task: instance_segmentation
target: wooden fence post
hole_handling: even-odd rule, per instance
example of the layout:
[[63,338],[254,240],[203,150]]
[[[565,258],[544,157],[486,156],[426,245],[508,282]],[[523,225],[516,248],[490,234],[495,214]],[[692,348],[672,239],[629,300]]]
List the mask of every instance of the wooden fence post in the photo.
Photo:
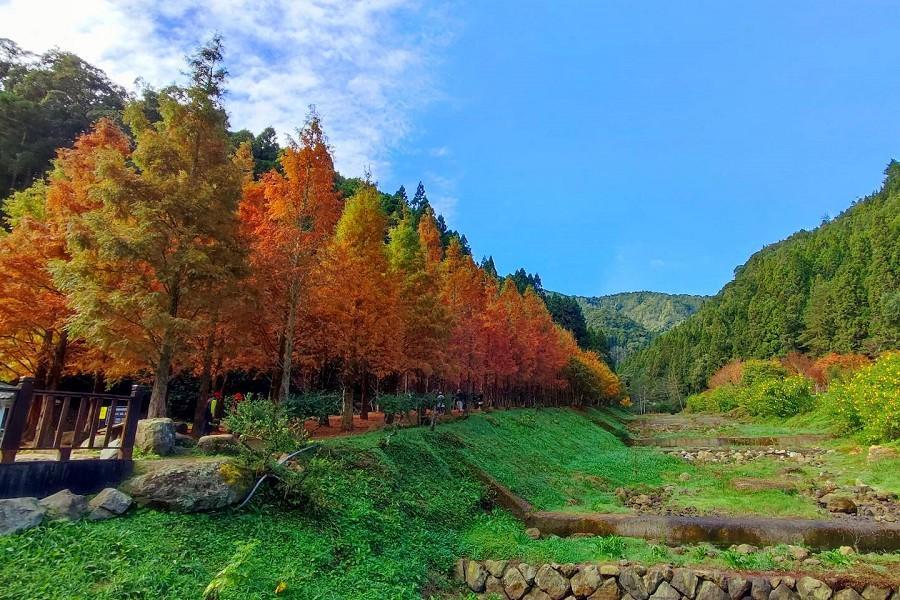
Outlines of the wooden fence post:
[[133,385],[125,420],[122,442],[119,452],[119,458],[123,460],[131,460],[133,455],[133,450],[138,422],[145,403],[149,396],[150,389],[145,386],[141,385]]
[[30,377],[22,377],[20,381],[13,404],[7,419],[7,424],[0,447],[1,463],[6,464],[13,463],[21,443],[32,402],[34,387],[34,380]]

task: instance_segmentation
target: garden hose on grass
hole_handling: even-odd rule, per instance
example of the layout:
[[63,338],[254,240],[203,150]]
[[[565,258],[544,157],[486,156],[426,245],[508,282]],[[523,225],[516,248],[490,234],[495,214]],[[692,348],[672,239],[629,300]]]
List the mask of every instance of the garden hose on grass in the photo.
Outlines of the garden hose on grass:
[[[319,444],[312,444],[285,456],[278,461],[279,466],[286,463],[299,455],[312,450],[317,450],[322,446]],[[248,494],[246,498],[237,506],[235,510],[238,510],[244,507],[252,498],[260,486],[270,475],[268,472],[259,479]]]

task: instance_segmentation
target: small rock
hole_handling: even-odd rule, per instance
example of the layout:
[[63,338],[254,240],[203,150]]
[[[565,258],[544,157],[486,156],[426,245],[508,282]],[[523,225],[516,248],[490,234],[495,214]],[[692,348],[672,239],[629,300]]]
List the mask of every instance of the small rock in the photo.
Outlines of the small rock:
[[554,600],[560,600],[566,596],[569,590],[569,582],[557,571],[549,565],[545,564],[539,568],[534,580],[536,586],[548,594]]
[[541,531],[537,528],[526,528],[525,533],[529,538],[537,540],[541,537]]
[[834,594],[833,600],[863,600],[862,596],[853,589],[851,588],[846,588]]
[[454,565],[453,576],[453,580],[459,583],[465,583],[466,566],[467,560],[461,558],[456,561]]
[[526,581],[528,585],[532,585],[537,572],[537,568],[527,563],[520,563],[517,567],[520,572]]
[[862,596],[865,600],[887,600],[887,599],[891,592],[890,588],[885,586],[881,586],[874,584],[869,584],[863,589]]
[[829,512],[851,514],[855,514],[857,511],[857,505],[851,498],[847,496],[830,493],[820,498],[819,502],[824,505]]
[[138,421],[137,431],[135,441],[135,446],[145,453],[154,453],[160,456],[166,456],[172,454],[175,448],[175,427],[172,419],[166,418],[155,418],[151,419],[144,419]]
[[848,546],[841,546],[838,550],[839,554],[846,557],[855,554],[855,550],[852,547]]
[[477,561],[473,560],[469,560],[466,566],[466,575],[465,579],[468,586],[473,592],[483,592],[488,575],[487,570]]
[[110,460],[119,458],[119,450],[121,447],[121,438],[117,438],[117,439],[110,442],[109,447],[102,449],[100,452],[99,458],[102,460]]
[[696,595],[696,600],[730,600],[729,596],[717,585],[711,581],[703,581]]
[[739,575],[732,575],[727,582],[727,591],[731,600],[740,600],[745,596],[749,594],[751,586],[751,582]]
[[490,574],[485,581],[485,593],[490,595],[492,594],[501,597],[505,595],[504,585],[500,579]]
[[602,576],[606,576],[617,577],[620,572],[619,566],[611,564],[605,564],[599,566],[599,571]]
[[644,576],[644,580],[647,591],[648,594],[653,595],[659,586],[666,579],[661,571],[661,570],[655,568],[648,571],[648,573]]
[[567,563],[562,565],[554,565],[554,568],[562,574],[565,578],[570,578],[578,571],[578,567],[572,563]]
[[699,580],[693,570],[681,568],[675,570],[670,584],[677,589],[680,593],[689,598],[693,598],[696,593]]
[[550,596],[541,589],[535,588],[523,597],[523,600],[552,600],[551,596]]
[[802,561],[810,557],[810,551],[804,547],[800,546],[789,545],[787,548],[791,556],[794,560],[798,560]]
[[512,600],[519,600],[525,593],[528,589],[529,585],[519,568],[508,568],[505,573],[502,580],[506,596]]
[[783,583],[781,583],[770,593],[769,600],[798,600],[799,598],[798,594]]
[[821,565],[821,561],[819,559],[813,558],[808,558],[803,561],[803,565],[809,567],[816,567]]
[[734,551],[742,555],[748,555],[754,553],[758,551],[758,547],[748,544],[741,544],[735,547],[734,546]]
[[88,512],[88,504],[85,496],[74,494],[68,488],[61,491],[41,499],[38,504],[46,510],[46,518],[53,520],[64,520],[75,521],[83,517]]
[[751,587],[751,591],[750,596],[752,600],[768,600],[770,594],[772,590],[771,584],[763,577],[750,577]]
[[619,583],[625,592],[626,592],[636,600],[647,600],[649,597],[644,580],[635,568],[627,568],[622,570],[619,576]]
[[47,510],[39,504],[37,498],[25,497],[23,498],[4,499],[0,500],[0,535],[7,535],[17,533],[35,527],[41,523]]
[[801,600],[827,600],[831,597],[833,592],[829,586],[820,580],[807,576],[800,579],[797,583],[797,591],[799,592]]
[[690,473],[684,472],[682,472],[679,476],[679,480],[683,482],[688,482],[691,478],[691,477]]
[[200,437],[197,442],[197,448],[202,451],[209,454],[225,454],[234,452],[238,445],[235,437],[231,434],[215,434]]
[[[593,594],[589,596],[589,600],[620,600],[620,591],[615,579],[610,578],[605,580],[597,590]],[[629,595],[625,596],[630,600],[635,600]]]
[[601,574],[598,568],[592,564],[583,568],[571,578],[571,588],[574,595],[581,597],[589,596],[595,592],[602,582]]
[[105,520],[124,513],[132,505],[132,498],[126,494],[114,488],[106,488],[94,497],[88,504],[91,511],[88,515],[88,519],[93,520]]
[[681,594],[666,581],[662,581],[657,589],[650,598],[653,600],[680,600]]
[[498,578],[502,577],[506,569],[508,563],[505,561],[486,560],[484,562],[484,566],[491,575]]

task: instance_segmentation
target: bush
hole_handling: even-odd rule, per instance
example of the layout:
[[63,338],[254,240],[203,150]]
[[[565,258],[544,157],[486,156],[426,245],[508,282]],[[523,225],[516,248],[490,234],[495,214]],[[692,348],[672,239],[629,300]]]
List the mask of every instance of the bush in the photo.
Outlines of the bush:
[[302,420],[313,418],[317,419],[321,424],[327,425],[329,416],[340,414],[341,406],[341,398],[339,394],[332,392],[318,391],[290,395],[284,404],[286,413],[291,417]]
[[242,401],[233,404],[228,414],[223,420],[223,424],[227,430],[235,434],[241,442],[242,455],[257,467],[261,467],[260,462],[267,463],[273,455],[295,451],[305,443],[307,436],[301,422],[290,417],[284,407],[254,394],[248,394]]
[[780,364],[763,361],[748,361],[744,366],[741,383],[737,385],[724,385],[687,398],[687,407],[690,412],[728,412],[737,408],[744,409],[749,415],[764,417],[788,417],[812,410],[814,403],[810,381],[801,375],[785,377],[787,372]]
[[874,364],[859,370],[847,380],[834,382],[826,393],[820,395],[820,407],[828,414],[843,433],[858,433],[865,442],[885,442],[900,438],[900,352],[894,351],[883,354]]

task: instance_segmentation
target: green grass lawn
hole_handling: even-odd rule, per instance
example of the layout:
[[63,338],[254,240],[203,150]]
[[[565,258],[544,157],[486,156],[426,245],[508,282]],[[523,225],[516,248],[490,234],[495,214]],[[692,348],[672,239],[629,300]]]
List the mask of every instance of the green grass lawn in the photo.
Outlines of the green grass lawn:
[[[472,461],[538,506],[544,509],[625,511],[613,492],[617,486],[654,489],[670,483],[678,488],[671,501],[709,511],[809,515],[810,507],[800,496],[776,492],[737,493],[727,485],[732,477],[775,477],[781,465],[761,460],[733,467],[691,465],[650,448],[630,448],[592,421],[593,415],[562,409],[498,411],[441,426],[434,433],[422,428],[378,432],[326,441],[319,456],[311,461],[307,477],[293,499],[295,504],[275,506],[271,494],[251,510],[204,515],[180,515],[141,510],[107,522],[45,525],[21,534],[0,538],[0,598],[197,599],[223,569],[221,598],[274,598],[279,583],[285,586],[277,598],[306,599],[356,598],[363,599],[442,597],[457,590],[447,579],[453,563],[459,556],[565,562],[618,559],[727,566],[777,565],[777,551],[744,558],[701,545],[678,552],[640,540],[601,537],[532,540],[524,535],[524,526],[505,512],[486,512],[485,490],[474,479],[466,464]],[[874,483],[898,486],[897,468],[864,465],[864,456],[835,454],[849,472],[856,468]],[[889,555],[865,560],[876,569],[897,569],[900,557]],[[688,482],[679,481],[682,471],[692,474]]]

